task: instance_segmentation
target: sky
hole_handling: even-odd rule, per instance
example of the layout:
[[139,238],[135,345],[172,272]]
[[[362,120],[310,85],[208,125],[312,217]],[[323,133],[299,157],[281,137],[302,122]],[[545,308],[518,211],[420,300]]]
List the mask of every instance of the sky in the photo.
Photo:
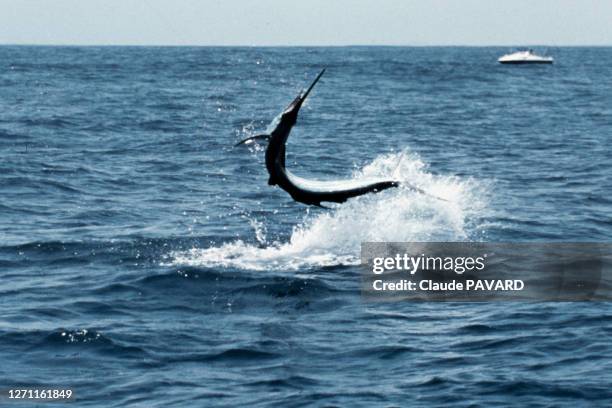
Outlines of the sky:
[[0,44],[105,45],[414,45],[500,45],[515,46],[538,45],[612,45],[612,1],[604,0],[316,0],[0,0]]

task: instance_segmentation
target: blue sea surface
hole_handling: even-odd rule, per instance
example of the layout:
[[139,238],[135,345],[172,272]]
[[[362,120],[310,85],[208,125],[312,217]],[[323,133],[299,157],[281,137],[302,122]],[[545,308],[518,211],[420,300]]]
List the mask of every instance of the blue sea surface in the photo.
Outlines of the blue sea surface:
[[[367,303],[360,296],[359,249],[364,241],[612,242],[612,48],[550,48],[554,66],[506,66],[495,63],[507,48],[331,47],[327,48],[53,47],[1,46],[0,53],[0,387],[72,387],[79,407],[306,406],[612,406],[612,304],[603,302],[565,303],[530,302],[452,303],[421,302]],[[324,66],[328,69],[303,108],[288,144],[288,167],[303,178],[340,179],[394,174],[447,201],[401,188],[363,196],[327,210],[295,203],[284,191],[268,186],[262,145],[234,148],[236,141],[263,132],[268,124]]]

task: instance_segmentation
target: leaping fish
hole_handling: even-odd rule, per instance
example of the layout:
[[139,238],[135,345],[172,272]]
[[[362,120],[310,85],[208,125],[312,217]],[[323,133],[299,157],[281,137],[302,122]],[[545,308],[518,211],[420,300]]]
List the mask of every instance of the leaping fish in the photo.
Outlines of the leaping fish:
[[[274,129],[268,134],[262,134],[247,138],[239,142],[236,146],[258,139],[268,139],[268,144],[265,155],[266,167],[269,174],[268,185],[277,185],[288,193],[296,201],[309,205],[322,206],[320,202],[328,202],[343,203],[348,199],[366,194],[379,192],[389,188],[400,186],[400,181],[390,178],[328,181],[310,180],[296,176],[287,169],[285,163],[285,156],[286,144],[292,127],[296,124],[299,110],[309,94],[325,72],[324,68],[317,76],[309,87],[294,99],[282,113]],[[412,189],[424,193],[421,189],[402,183]]]

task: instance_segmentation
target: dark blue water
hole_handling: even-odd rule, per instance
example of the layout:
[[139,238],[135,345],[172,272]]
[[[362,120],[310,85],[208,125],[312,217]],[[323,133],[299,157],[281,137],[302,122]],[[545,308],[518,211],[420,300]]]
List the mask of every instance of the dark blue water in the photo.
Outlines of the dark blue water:
[[[554,66],[501,66],[494,61],[507,50],[499,48],[111,48],[5,47],[0,50],[0,386],[60,386],[73,388],[80,406],[118,407],[215,406],[415,406],[458,405],[604,406],[612,404],[612,306],[607,303],[366,303],[360,298],[358,258],[361,241],[612,241],[612,84],[610,48],[552,48]],[[298,175],[324,179],[396,174],[449,201],[435,200],[401,188],[361,197],[331,209],[308,208],[292,201],[284,191],[269,187],[261,149],[231,148],[234,143],[263,129],[323,65],[329,69],[304,108],[289,144],[288,166]]]

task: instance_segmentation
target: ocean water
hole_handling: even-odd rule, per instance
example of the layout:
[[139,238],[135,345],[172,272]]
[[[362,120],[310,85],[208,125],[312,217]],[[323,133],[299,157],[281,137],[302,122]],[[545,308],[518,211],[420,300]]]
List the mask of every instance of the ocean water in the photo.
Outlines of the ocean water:
[[[388,47],[299,48],[23,47],[1,46],[0,59],[0,386],[72,387],[79,407],[256,406],[612,406],[612,306],[608,303],[366,303],[360,297],[358,258],[362,241],[610,242],[612,238],[612,75],[612,48],[549,48],[556,61],[553,66],[505,66],[495,63],[506,48],[414,48]],[[233,148],[237,140],[259,133],[324,66],[328,70],[302,110],[288,146],[288,167],[302,177],[331,179],[393,174],[449,201],[439,201],[399,188],[361,197],[330,209],[311,208],[292,201],[284,191],[268,186],[262,146]]]

